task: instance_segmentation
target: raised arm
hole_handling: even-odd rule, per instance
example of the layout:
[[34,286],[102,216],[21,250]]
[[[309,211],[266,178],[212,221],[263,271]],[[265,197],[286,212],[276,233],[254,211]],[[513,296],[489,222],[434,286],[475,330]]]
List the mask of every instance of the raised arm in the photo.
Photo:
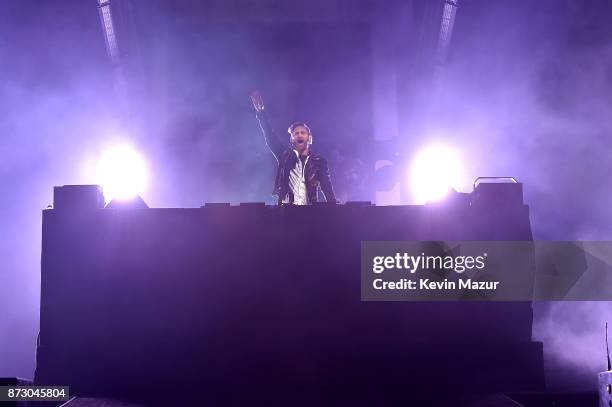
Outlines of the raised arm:
[[321,161],[319,171],[319,177],[321,189],[325,197],[327,203],[333,204],[337,203],[330,176],[328,167],[327,160],[321,157]]
[[265,139],[267,145],[278,162],[284,149],[284,145],[277,138],[271,125],[264,106],[262,98],[258,91],[255,91],[251,93],[250,97],[256,112],[256,116]]

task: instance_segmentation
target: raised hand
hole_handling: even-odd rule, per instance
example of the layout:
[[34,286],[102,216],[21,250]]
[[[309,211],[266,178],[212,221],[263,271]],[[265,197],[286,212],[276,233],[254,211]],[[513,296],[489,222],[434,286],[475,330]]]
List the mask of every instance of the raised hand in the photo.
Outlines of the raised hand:
[[251,100],[255,109],[258,113],[264,110],[264,104],[260,94],[258,90],[254,90],[250,95]]

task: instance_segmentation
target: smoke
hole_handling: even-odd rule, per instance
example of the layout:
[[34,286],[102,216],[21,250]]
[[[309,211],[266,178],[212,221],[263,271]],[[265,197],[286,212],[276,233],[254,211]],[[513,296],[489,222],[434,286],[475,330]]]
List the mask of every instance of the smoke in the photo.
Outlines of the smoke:
[[[100,47],[100,33],[96,26],[96,14],[88,22],[80,13],[87,5],[41,2],[27,5],[22,2],[2,2],[0,13],[0,109],[2,116],[0,123],[0,179],[2,183],[2,212],[0,222],[0,376],[13,376],[32,377],[38,321],[40,280],[39,275],[40,261],[41,210],[52,203],[52,186],[83,182],[78,166],[84,151],[96,143],[108,112],[105,94],[104,54],[103,42]],[[75,41],[75,28],[79,33],[79,41]]]
[[[608,1],[549,0],[534,2],[460,1],[449,57],[438,84],[427,82],[428,73],[409,68],[411,48],[418,40],[412,29],[425,2],[389,2],[389,10],[379,14],[377,40],[371,41],[371,26],[363,20],[379,6],[334,7],[335,2],[298,2],[279,11],[257,8],[235,9],[215,19],[207,15],[216,9],[189,1],[132,3],[133,7],[115,8],[128,97],[119,103],[113,89],[113,75],[106,53],[95,1],[3,1],[0,5],[0,176],[4,195],[0,232],[0,376],[32,376],[38,323],[41,210],[52,202],[52,185],[93,183],[91,168],[101,150],[116,141],[130,141],[147,157],[153,182],[142,197],[153,207],[196,207],[205,202],[271,201],[274,162],[258,130],[247,93],[259,87],[281,138],[288,123],[305,119],[315,134],[315,148],[329,158],[339,197],[369,201],[373,194],[361,180],[372,157],[365,141],[378,130],[396,128],[410,154],[431,137],[442,137],[468,157],[464,190],[471,190],[470,180],[483,175],[515,176],[524,186],[536,239],[610,239],[612,233],[611,190],[608,174],[612,173],[612,117],[609,113],[612,78],[612,9]],[[567,389],[592,388],[595,373],[603,369],[602,324],[609,315],[610,303],[535,303],[534,339],[544,341],[549,384]],[[372,119],[373,99],[398,112],[395,118],[385,109]]]
[[[470,152],[472,159],[467,170],[472,176],[487,175],[513,176],[524,183],[525,202],[530,205],[532,226],[536,240],[609,240],[612,235],[612,190],[605,174],[612,173],[612,117],[609,113],[612,81],[612,31],[606,22],[612,15],[612,6],[606,2],[486,2],[465,0],[460,4],[452,50],[438,98],[433,103],[448,130],[456,132],[455,142]],[[534,339],[544,341],[548,388],[565,391],[593,389],[596,385],[597,372],[604,370],[603,325],[611,314],[610,302],[534,303]]]
[[606,360],[605,335],[605,318],[610,316],[610,302],[554,302],[535,304],[535,316],[534,337],[544,342],[545,364],[547,375],[547,385],[549,389],[560,391],[577,390],[591,390],[597,386],[597,373],[607,369]]

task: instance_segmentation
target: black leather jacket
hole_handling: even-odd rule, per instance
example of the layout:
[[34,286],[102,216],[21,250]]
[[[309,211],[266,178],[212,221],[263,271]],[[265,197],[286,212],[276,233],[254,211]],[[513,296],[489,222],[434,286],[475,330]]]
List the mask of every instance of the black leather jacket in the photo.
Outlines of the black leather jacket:
[[[263,111],[256,114],[257,118],[268,146],[276,159],[278,164],[273,195],[277,196],[279,205],[289,194],[289,202],[292,202],[292,196],[289,185],[289,176],[290,172],[295,166],[298,158],[292,148],[278,139],[271,126],[266,113]],[[307,162],[304,170],[306,187],[309,203],[318,202],[318,193],[320,189],[325,196],[326,202],[335,204],[336,200],[331,181],[327,164],[327,160],[317,154],[310,152],[310,157]]]

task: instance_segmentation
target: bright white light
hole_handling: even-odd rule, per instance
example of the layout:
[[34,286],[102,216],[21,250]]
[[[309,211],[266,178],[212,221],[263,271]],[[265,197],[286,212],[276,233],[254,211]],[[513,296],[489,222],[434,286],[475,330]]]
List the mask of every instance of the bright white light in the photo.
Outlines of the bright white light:
[[147,171],[145,162],[140,154],[130,146],[126,144],[122,144],[113,147],[104,152],[98,163],[97,170],[97,183],[102,186],[107,203],[113,199],[128,199],[142,193],[146,186],[147,178]]
[[459,189],[463,179],[463,173],[461,163],[458,154],[448,147],[440,144],[436,144],[427,147],[420,151],[412,165],[410,172],[410,178],[413,195],[418,203],[433,202],[441,200],[449,193],[451,189]]

